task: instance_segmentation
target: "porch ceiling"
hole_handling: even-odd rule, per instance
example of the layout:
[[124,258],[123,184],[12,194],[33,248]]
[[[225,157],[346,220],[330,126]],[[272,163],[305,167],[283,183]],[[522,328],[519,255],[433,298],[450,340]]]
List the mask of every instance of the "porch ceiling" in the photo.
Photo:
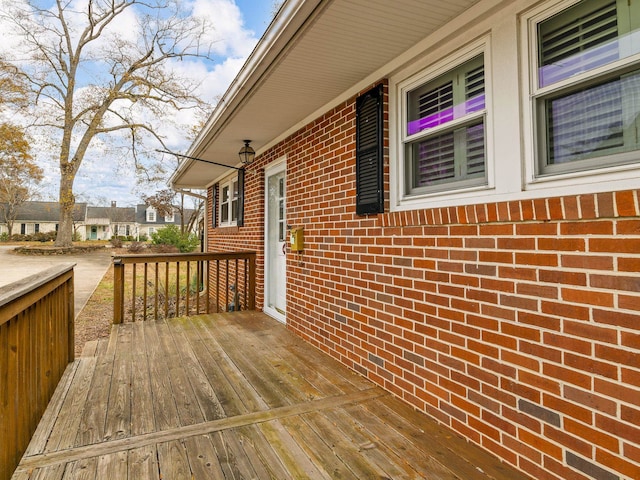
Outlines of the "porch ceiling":
[[[231,165],[236,165],[243,139],[250,139],[258,154],[294,126],[300,126],[337,102],[339,97],[379,70],[417,43],[475,4],[479,0],[393,0],[288,0],[226,93],[189,151],[190,156]],[[187,159],[170,180],[175,188],[204,188],[230,169]],[[388,74],[382,69],[380,76]]]

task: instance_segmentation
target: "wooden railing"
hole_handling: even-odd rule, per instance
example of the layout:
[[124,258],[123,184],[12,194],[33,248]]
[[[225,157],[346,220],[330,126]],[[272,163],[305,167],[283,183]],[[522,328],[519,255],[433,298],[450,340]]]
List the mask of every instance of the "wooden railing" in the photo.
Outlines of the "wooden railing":
[[225,253],[121,255],[114,258],[114,323],[185,316],[232,310],[255,310],[256,260],[256,252],[234,252]]
[[54,267],[4,287],[0,288],[0,480],[8,480],[21,458],[68,364],[74,360],[74,330],[73,263]]

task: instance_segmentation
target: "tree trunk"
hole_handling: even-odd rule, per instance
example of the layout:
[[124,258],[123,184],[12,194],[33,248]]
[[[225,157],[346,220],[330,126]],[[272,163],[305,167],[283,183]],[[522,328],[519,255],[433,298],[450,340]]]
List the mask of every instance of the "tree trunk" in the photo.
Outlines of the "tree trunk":
[[73,194],[73,178],[70,179],[62,172],[60,183],[59,206],[60,204],[60,221],[55,243],[55,246],[60,247],[68,247],[72,246],[73,234],[73,214],[75,203],[75,198]]

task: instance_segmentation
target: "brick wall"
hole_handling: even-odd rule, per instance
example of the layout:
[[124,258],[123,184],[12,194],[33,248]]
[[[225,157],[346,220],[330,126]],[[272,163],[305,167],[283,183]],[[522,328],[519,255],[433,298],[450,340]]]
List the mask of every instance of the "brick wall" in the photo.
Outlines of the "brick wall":
[[250,249],[258,250],[258,306],[262,306],[263,259],[264,166],[283,155],[287,155],[287,223],[305,228],[305,252],[288,254],[287,327],[315,346],[537,479],[612,479],[640,477],[640,190],[390,213],[369,217],[355,216],[354,98],[302,129],[259,158],[247,176],[245,226],[239,230],[209,230],[209,250]]

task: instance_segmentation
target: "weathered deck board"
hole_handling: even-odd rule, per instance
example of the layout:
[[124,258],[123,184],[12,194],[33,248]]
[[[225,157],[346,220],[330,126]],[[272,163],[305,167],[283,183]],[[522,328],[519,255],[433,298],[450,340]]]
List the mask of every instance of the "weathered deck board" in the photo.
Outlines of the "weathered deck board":
[[165,321],[117,325],[108,341],[91,345],[68,371],[13,479],[87,479],[118,478],[143,479],[233,479],[237,478],[282,479],[380,478],[479,479],[514,480],[526,478],[479,450],[463,442],[454,435],[291,334],[282,325],[255,311]]

